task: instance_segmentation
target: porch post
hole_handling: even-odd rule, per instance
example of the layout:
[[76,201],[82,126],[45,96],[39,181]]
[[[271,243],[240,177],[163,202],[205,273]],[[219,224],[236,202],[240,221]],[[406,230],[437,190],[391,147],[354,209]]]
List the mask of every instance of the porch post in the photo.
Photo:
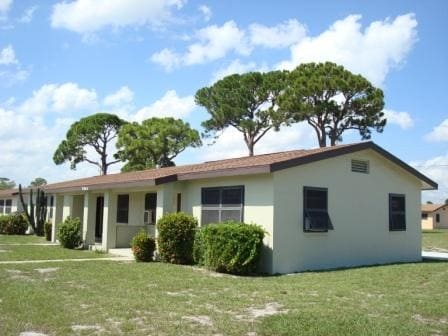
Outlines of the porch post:
[[73,212],[74,198],[72,195],[64,195],[63,198],[63,206],[62,219],[63,221],[68,217],[72,216]]
[[115,247],[116,243],[116,237],[114,217],[114,212],[115,206],[114,201],[115,199],[110,191],[106,191],[104,194],[104,202],[103,221],[102,244],[102,249],[106,251],[110,249]]
[[86,247],[95,243],[94,235],[95,221],[95,198],[88,192],[84,194],[83,220],[82,231],[82,236],[84,247]]
[[63,196],[58,196],[56,193],[54,196],[53,212],[52,225],[52,242],[56,242],[57,237],[56,236],[57,229],[57,225],[62,222],[63,214]]

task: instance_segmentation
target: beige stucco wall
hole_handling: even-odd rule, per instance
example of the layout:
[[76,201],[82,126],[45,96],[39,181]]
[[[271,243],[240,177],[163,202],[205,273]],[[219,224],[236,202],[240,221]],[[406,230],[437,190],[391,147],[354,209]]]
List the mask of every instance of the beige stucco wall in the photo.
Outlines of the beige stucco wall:
[[[279,273],[357,265],[386,263],[404,261],[416,261],[421,259],[420,193],[420,184],[417,179],[372,151],[368,150],[280,171],[274,173],[274,240],[273,271]],[[334,230],[324,233],[304,233],[303,228],[303,186],[328,188],[328,207]],[[388,193],[406,194],[406,220],[407,230],[403,232],[390,232],[389,227]],[[370,161],[370,174],[351,173],[351,158]]]
[[422,218],[421,221],[422,229],[428,229],[430,230],[434,228],[434,219],[432,215],[433,214],[428,214],[428,217],[425,219]]
[[171,203],[173,203],[177,192],[181,192],[182,196],[182,210],[195,216],[201,224],[201,189],[205,187],[215,187],[244,185],[244,216],[243,220],[247,223],[254,223],[262,226],[267,233],[264,241],[265,247],[262,257],[262,271],[272,273],[272,267],[273,229],[273,184],[272,175],[266,174],[261,175],[243,176],[196,180],[183,182],[178,182],[173,188]]
[[[448,228],[448,205],[446,206],[445,206],[432,213],[431,214],[432,219],[433,217],[434,228],[438,229],[441,228]],[[437,213],[440,217],[440,220],[437,224],[436,217]]]

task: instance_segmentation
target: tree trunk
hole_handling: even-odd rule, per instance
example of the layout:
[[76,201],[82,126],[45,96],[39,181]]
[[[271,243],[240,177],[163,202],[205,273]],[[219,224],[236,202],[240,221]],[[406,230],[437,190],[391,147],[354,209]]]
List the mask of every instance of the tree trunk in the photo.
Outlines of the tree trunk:
[[101,160],[100,174],[103,175],[107,175],[108,166],[107,164],[107,160],[106,162],[107,158],[106,155],[102,155]]
[[250,141],[247,145],[249,152],[249,156],[254,156],[254,145],[253,141]]

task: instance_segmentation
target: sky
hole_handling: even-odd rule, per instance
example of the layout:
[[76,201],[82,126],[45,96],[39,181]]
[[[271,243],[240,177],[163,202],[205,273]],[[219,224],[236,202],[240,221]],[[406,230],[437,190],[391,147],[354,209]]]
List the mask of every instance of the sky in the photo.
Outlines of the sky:
[[[423,192],[423,201],[443,202],[448,196],[448,109],[446,103],[448,68],[448,2],[443,0],[417,1],[321,1],[277,1],[107,0],[75,0],[57,1],[0,0],[0,175],[25,185],[38,176],[53,182],[98,174],[97,168],[86,163],[80,164],[74,172],[67,164],[56,166],[52,160],[53,153],[73,122],[96,112],[114,113],[129,121],[140,121],[152,117],[170,116],[182,119],[198,130],[209,115],[204,109],[195,105],[194,95],[197,90],[233,73],[293,69],[301,63],[331,61],[365,77],[384,91],[387,125],[383,133],[372,133],[373,141],[436,181],[440,190]],[[227,128],[212,145],[208,140],[202,148],[185,150],[175,160],[178,165],[248,155],[241,133]],[[255,154],[317,146],[316,136],[308,125],[301,123],[267,134],[255,147]],[[351,132],[344,135],[343,143],[360,141],[359,133]],[[119,171],[120,165],[111,166],[112,173]]]

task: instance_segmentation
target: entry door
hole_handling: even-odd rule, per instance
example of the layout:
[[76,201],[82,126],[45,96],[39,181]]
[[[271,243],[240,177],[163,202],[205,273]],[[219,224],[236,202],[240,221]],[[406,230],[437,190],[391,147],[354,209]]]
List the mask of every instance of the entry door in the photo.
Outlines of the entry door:
[[97,240],[101,240],[102,236],[103,226],[103,220],[104,202],[104,198],[103,196],[99,196],[98,198],[97,196],[96,209],[96,219],[95,232],[95,236]]

